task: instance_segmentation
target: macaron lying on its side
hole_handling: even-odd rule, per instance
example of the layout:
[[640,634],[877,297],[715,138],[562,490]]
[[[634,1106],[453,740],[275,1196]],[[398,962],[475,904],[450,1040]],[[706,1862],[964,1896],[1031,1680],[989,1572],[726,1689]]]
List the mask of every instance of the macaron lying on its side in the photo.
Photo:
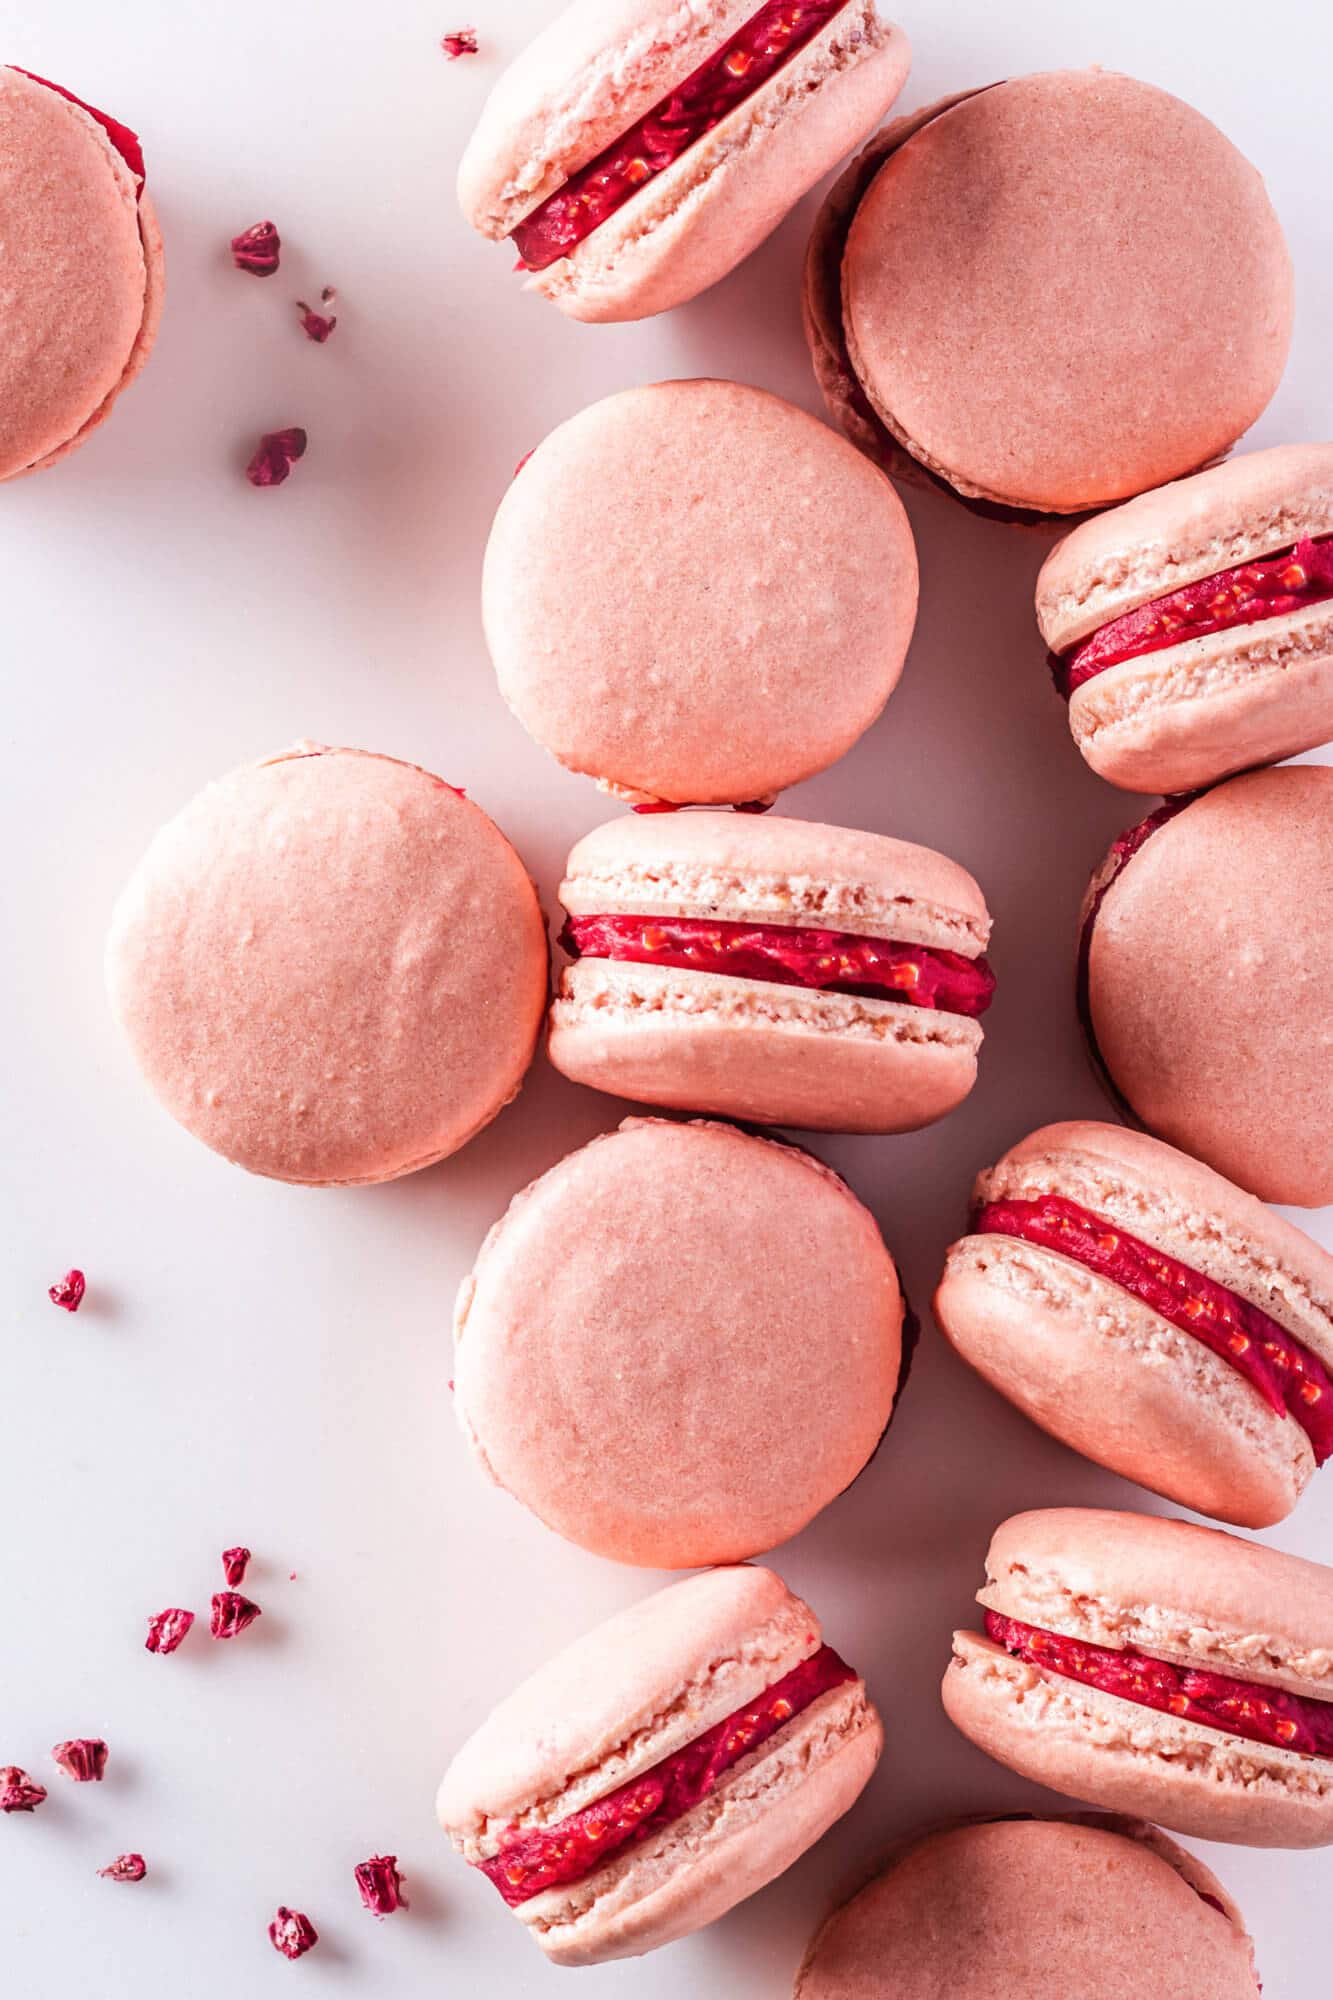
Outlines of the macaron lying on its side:
[[760,1122],[844,1131],[886,1132],[916,1129],[954,1108],[972,1088],[993,979],[983,956],[991,923],[981,891],[967,871],[929,849],[874,834],[779,818],[713,813],[684,813],[614,820],[581,840],[571,854],[559,896],[568,914],[561,942],[570,954],[551,1012],[550,1056],[555,1066],[574,1080],[656,1105],[714,1112]]
[[1038,578],[1035,608],[1076,741],[1089,766],[1111,782],[1141,793],[1176,793],[1310,748],[1333,737],[1333,442],[1252,452],[1148,494],[1081,525],[1053,549]]
[[1333,1258],[1288,1221],[1202,1164],[1149,1136],[1106,1124],[1075,1122],[1038,1129],[977,1179],[970,1232],[952,1246],[935,1299],[936,1321],[965,1360],[1038,1424],[1085,1455],[1197,1511],[1249,1528],[1267,1526],[1289,1514],[1317,1466],[1333,1454]]
[[1089,1814],[1057,1819],[1019,1816],[954,1824],[902,1845],[879,1876],[827,1921],[812,1942],[796,1980],[795,2000],[1060,2000],[1254,2000],[1259,1990],[1251,1944],[1240,1913],[1207,1867],[1155,1828],[1135,1819]]
[[823,1640],[818,1619],[770,1570],[721,1568],[667,1587],[616,1615],[550,1661],[498,1707],[455,1757],[438,1791],[437,1816],[461,1853],[487,1876],[548,1957],[559,1965],[586,1965],[647,1952],[707,1925],[783,1871],[851,1807],[876,1768],[883,1731],[863,1682]]
[[4,248],[0,288],[0,481],[50,465],[77,447],[102,421],[147,360],[160,320],[163,286],[162,239],[145,185],[143,152],[136,134],[63,90],[16,67],[0,67],[0,242]]
[[908,40],[874,0],[573,0],[511,65],[494,88],[460,166],[457,191],[465,217],[484,236],[510,240],[533,287],[577,320],[635,320],[684,303],[727,274],[765,239],[802,195],[873,128],[898,95],[911,65]]
[[985,1632],[958,1632],[942,1691],[945,1708],[959,1729],[988,1754],[1024,1776],[1103,1808],[1138,1815],[1190,1836],[1257,1846],[1304,1848],[1333,1844],[1333,1570],[1233,1536],[1177,1520],[1073,1507],[1020,1514],[997,1529],[987,1559]]
[[772,1548],[798,1532],[862,1472],[887,1428],[904,1368],[904,1304],[895,1267],[873,1218],[836,1174],[801,1150],[718,1124],[633,1119],[568,1156],[517,1196],[488,1237],[458,1297],[454,1370],[457,1417],[483,1470],[554,1530],[588,1550],[628,1563],[674,1569],[735,1560]]

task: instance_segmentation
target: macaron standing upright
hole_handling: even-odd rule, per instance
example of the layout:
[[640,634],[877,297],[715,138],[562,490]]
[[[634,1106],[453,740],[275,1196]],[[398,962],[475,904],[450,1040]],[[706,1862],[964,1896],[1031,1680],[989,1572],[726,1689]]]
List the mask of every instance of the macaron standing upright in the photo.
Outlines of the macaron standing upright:
[[712,1112],[752,1121],[840,1131],[889,1132],[918,1128],[957,1107],[975,1082],[984,1013],[995,985],[984,955],[991,922],[981,890],[965,869],[929,849],[879,835],[781,818],[708,812],[621,818],[596,829],[573,848],[559,895],[568,915],[560,941],[569,955],[551,1011],[550,1060],[571,1079],[655,1105]]
[[1091,768],[1131,792],[1174,794],[1311,748],[1333,737],[1333,443],[1287,445],[1248,454],[1139,497],[1078,526],[1050,553],[1037,580],[1036,612],[1076,743]]
[[1079,949],[1080,1005],[1093,1054],[1120,1100],[1144,1126],[1265,1200],[1313,1207],[1333,1200],[1333,934],[1328,917],[1333,868],[1333,769],[1295,765],[1243,774],[1191,800],[1173,800],[1115,842],[1084,897]]
[[1094,1460],[1194,1510],[1249,1528],[1268,1526],[1288,1515],[1317,1468],[1333,1454],[1333,1257],[1295,1226],[1212,1170],[1146,1134],[1107,1124],[1072,1122],[1039,1129],[1014,1146],[976,1181],[969,1232],[951,1246],[935,1300],[936,1321],[964,1360],[1044,1429]]
[[162,237],[146,186],[143,151],[134,132],[56,85],[13,66],[0,66],[0,242],[4,245],[0,308],[0,481],[51,465],[80,445],[102,421],[147,360],[160,318],[164,283]]
[[544,923],[533,886],[516,852],[491,820],[454,788],[416,766],[362,751],[303,744],[210,785],[157,835],[118,900],[106,951],[111,1004],[148,1084],[174,1117],[205,1144],[254,1173],[308,1185],[374,1184],[427,1166],[459,1149],[517,1093],[533,1053],[547,997],[548,963]]
[[899,679],[915,622],[919,572],[906,513],[887,479],[815,418],[766,392],[731,381],[670,381],[620,392],[585,409],[546,438],[522,466],[499,507],[487,546],[482,583],[485,632],[503,696],[529,733],[561,762],[635,804],[745,804],[765,801],[841,757],[876,719]]
[[1268,1847],[1310,1848],[1333,1844],[1333,1569],[1182,1520],[1065,1507],[1017,1515],[997,1528],[986,1560],[985,1632],[958,1632],[943,1686],[944,1707],[958,1728],[987,1754],[1028,1778],[1111,1811],[1129,1813],[1198,1838]]
[[876,0],[713,0],[681,6],[670,0],[573,0],[513,62],[496,84],[462,160],[457,187],[464,216],[483,236],[511,241],[533,288],[573,318],[588,321],[632,321],[682,304],[726,275],[766,238],[804,193],[870,132],[897,97],[911,66],[909,41]]
[[518,1195],[488,1237],[459,1295],[455,1318],[455,1410],[470,1447],[486,1474],[556,1531],[582,1547],[625,1563],[672,1569],[735,1561],[775,1547],[801,1530],[864,1470],[888,1425],[910,1349],[898,1273],[873,1218],[835,1173],[798,1149],[717,1124],[633,1119],[568,1156]]
[[853,1805],[875,1769],[883,1745],[883,1728],[862,1680],[824,1640],[817,1616],[768,1569],[730,1566],[676,1583],[626,1609],[567,1648],[503,1701],[456,1755],[438,1791],[437,1817],[461,1854],[487,1876],[542,1950],[558,1965],[586,1965],[647,1952],[707,1925],[785,1870]]
[[816,224],[807,260],[804,315],[816,372],[832,415],[860,447],[901,475],[932,480],[985,511],[1042,517],[1101,507],[1199,469],[1230,449],[1270,402],[1286,362],[1293,317],[1293,271],[1282,231],[1258,173],[1207,119],[1172,95],[1124,75],[1095,69],[1028,75],[955,96],[887,126],[836,183]]

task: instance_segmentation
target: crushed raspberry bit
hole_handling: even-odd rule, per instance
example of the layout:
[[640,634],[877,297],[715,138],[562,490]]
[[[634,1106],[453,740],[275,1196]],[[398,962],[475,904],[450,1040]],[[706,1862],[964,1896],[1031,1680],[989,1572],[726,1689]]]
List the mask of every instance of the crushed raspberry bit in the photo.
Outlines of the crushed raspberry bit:
[[318,1942],[318,1934],[309,1918],[303,1913],[279,1905],[275,1918],[268,1928],[270,1940],[276,1950],[290,1960],[299,1959]]
[[210,1629],[214,1639],[229,1639],[241,1633],[261,1615],[261,1608],[250,1600],[233,1591],[224,1591],[213,1595]]
[[86,1291],[85,1273],[76,1268],[71,1268],[59,1281],[48,1288],[48,1296],[55,1305],[72,1313],[78,1310]]
[[133,1883],[143,1880],[147,1872],[145,1859],[142,1855],[135,1853],[127,1853],[119,1856],[108,1866],[97,1871],[100,1877],[118,1882]]
[[270,487],[285,483],[294,462],[304,456],[308,441],[306,431],[298,426],[263,435],[253,456],[246,467],[246,477],[254,487]]
[[225,1581],[229,1587],[234,1587],[244,1580],[246,1570],[251,1559],[251,1552],[247,1547],[237,1546],[223,1551],[222,1558]]
[[402,1892],[403,1882],[394,1855],[374,1856],[356,1866],[354,1872],[357,1885],[364,1908],[381,1918],[399,1909],[408,1907],[407,1900]]
[[279,269],[281,241],[277,228],[270,219],[252,225],[231,240],[230,247],[234,264],[237,268],[262,277],[271,275]]
[[146,1643],[146,1649],[153,1653],[166,1655],[174,1652],[182,1643],[192,1626],[195,1616],[192,1611],[181,1608],[169,1608],[149,1618],[149,1633]]
[[[301,317],[300,324],[308,339],[317,344],[325,344],[338,324],[336,316],[316,310],[303,301],[296,301],[297,310]],[[336,291],[332,286],[323,288],[320,298],[320,306],[329,307],[336,301]]]
[[72,1739],[56,1745],[52,1752],[54,1760],[71,1778],[80,1783],[99,1782],[103,1779],[109,1746],[102,1739]]
[[452,61],[464,56],[478,54],[478,42],[476,30],[471,28],[466,28],[446,33],[442,38],[441,46],[448,59]]
[[22,1812],[30,1813],[47,1799],[46,1788],[30,1779],[25,1771],[16,1766],[0,1766],[0,1812],[7,1814]]

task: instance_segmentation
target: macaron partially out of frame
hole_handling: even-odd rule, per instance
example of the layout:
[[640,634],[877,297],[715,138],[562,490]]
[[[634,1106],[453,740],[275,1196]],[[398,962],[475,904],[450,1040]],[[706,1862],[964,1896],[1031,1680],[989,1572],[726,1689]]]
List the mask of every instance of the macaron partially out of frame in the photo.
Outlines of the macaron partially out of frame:
[[533,1053],[549,988],[546,934],[536,894],[517,854],[491,820],[454,788],[415,766],[365,752],[305,744],[211,784],[157,835],[117,903],[106,953],[111,1003],[146,1079],[167,1110],[204,1143],[252,1172],[310,1185],[382,1182],[433,1163],[458,1149],[516,1094]]
[[646,1952],[702,1928],[781,1873],[851,1807],[876,1768],[883,1731],[863,1682],[823,1640],[818,1618],[770,1570],[721,1568],[667,1587],[616,1615],[550,1661],[498,1707],[458,1753],[438,1790],[438,1819],[464,1857],[486,1875],[544,1952],[559,1965],[585,1965]]
[[1258,173],[1205,117],[1168,93],[1114,72],[1093,69],[1030,75],[946,99],[885,128],[834,186],[816,225],[807,261],[804,316],[815,368],[831,413],[856,443],[897,473],[935,481],[986,511],[1063,515],[1105,505],[1197,470],[1228,450],[1269,404],[1285,365],[1293,318],[1293,274],[1284,236]]
[[889,1423],[904,1364],[904,1306],[896,1270],[873,1218],[836,1174],[801,1150],[718,1124],[633,1119],[571,1154],[518,1195],[487,1238],[457,1301],[455,1372],[456,1415],[483,1470],[554,1530],[595,1553],[633,1564],[673,1569],[737,1560],[774,1547],[796,1533],[858,1477]]
[[945,1708],[959,1729],[988,1754],[1024,1776],[1101,1807],[1141,1816],[1188,1835],[1255,1846],[1305,1848],[1333,1844],[1333,1570],[1218,1531],[1179,1521],[1103,1510],[1057,1509],[1016,1515],[997,1530],[988,1553],[984,1632],[958,1632],[942,1691]]
[[162,237],[145,186],[143,153],[135,133],[61,88],[15,67],[0,67],[0,241],[3,245],[3,278],[0,284],[0,481],[50,465],[77,447],[107,416],[118,396],[142,368],[154,341],[163,301]]
[[1194,799],[1172,801],[1118,839],[1091,883],[1083,907],[1079,953],[1080,1005],[1092,1052],[1121,1103],[1145,1126],[1266,1200],[1313,1207],[1333,1200],[1333,932],[1327,919],[1333,871],[1333,769],[1296,765],[1243,774]]
[[492,92],[459,169],[458,192],[465,218],[484,236],[510,240],[535,289],[580,321],[641,319],[684,303],[727,274],[764,240],[801,196],[872,129],[896,98],[911,66],[908,38],[888,20],[878,0],[648,0],[573,0],[510,66]]
[[571,1079],[654,1105],[708,1111],[760,1122],[854,1132],[889,1132],[918,1128],[957,1106],[972,1087],[993,978],[983,956],[991,923],[981,891],[968,872],[936,852],[892,838],[800,821],[716,813],[683,813],[615,820],[582,839],[572,852],[559,896],[568,914],[561,942],[570,955],[551,1011],[550,1060]]
[[888,480],[818,420],[767,392],[732,382],[688,379],[626,390],[586,408],[547,437],[521,466],[496,515],[485,557],[482,615],[502,694],[525,728],[567,767],[593,776],[604,789],[640,805],[758,803],[835,762],[877,718],[899,678],[915,622],[918,584],[915,545],[905,512]]
[[1137,498],[1074,529],[1050,554],[1038,578],[1035,609],[1078,748],[1095,772],[1130,791],[1172,794],[1305,750],[1333,738],[1333,443],[1282,446],[1249,454]]
[[1213,1171],[1147,1135],[1104,1124],[1077,1122],[1041,1128],[977,1179],[970,1232],[951,1247],[935,1301],[937,1322],[964,1359],[1038,1424],[1083,1454],[1199,1512],[1255,1529],[1288,1515],[1318,1465],[1333,1455],[1333,1258],[1296,1227]]
[[1141,1820],[1090,1814],[1056,1819],[1021,1816],[952,1825],[901,1846],[884,1872],[831,1917],[813,1939],[796,1981],[795,2000],[1007,2000],[1126,2000],[1130,1994],[1171,2000],[1254,2000],[1259,1990],[1252,1945],[1239,1912],[1209,1869],[1167,1837]]

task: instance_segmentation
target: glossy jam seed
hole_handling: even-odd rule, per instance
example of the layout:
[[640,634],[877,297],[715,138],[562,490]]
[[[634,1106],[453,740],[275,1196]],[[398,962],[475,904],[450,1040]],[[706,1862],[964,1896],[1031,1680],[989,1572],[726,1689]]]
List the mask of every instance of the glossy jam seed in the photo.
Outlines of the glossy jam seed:
[[149,1618],[149,1632],[145,1648],[155,1654],[171,1654],[179,1647],[187,1635],[194,1621],[195,1615],[192,1611],[177,1607],[165,1610]]
[[54,1305],[72,1313],[77,1311],[85,1295],[86,1281],[84,1273],[76,1268],[71,1268],[59,1281],[48,1288],[48,1296]]
[[395,1855],[379,1855],[356,1865],[354,1875],[364,1908],[381,1918],[401,1908],[406,1910],[408,1903],[403,1893],[403,1879],[397,1867]]
[[441,47],[451,62],[461,57],[478,53],[478,43],[476,31],[470,27],[446,33],[442,38]]
[[99,1782],[103,1779],[108,1753],[108,1745],[102,1739],[73,1739],[57,1744],[52,1751],[53,1758],[65,1773],[78,1783]]
[[278,230],[271,220],[265,220],[251,226],[232,239],[230,245],[233,262],[237,268],[262,277],[275,274],[280,264],[281,241]]
[[0,1766],[0,1814],[32,1813],[47,1797],[46,1789],[31,1779],[25,1771],[16,1766]]
[[280,1905],[268,1929],[270,1941],[279,1953],[290,1960],[302,1958],[318,1941],[318,1934],[309,1918],[303,1913]]
[[285,482],[295,461],[304,456],[308,441],[306,431],[298,426],[264,435],[246,469],[246,477],[254,487],[276,486]]
[[210,1624],[211,1635],[216,1639],[230,1639],[245,1631],[261,1615],[261,1607],[234,1591],[225,1591],[213,1594]]
[[119,1856],[108,1866],[97,1871],[100,1877],[122,1883],[135,1883],[143,1880],[147,1873],[146,1862],[142,1855],[135,1853],[127,1853]]
[[251,1552],[248,1548],[238,1545],[224,1551],[222,1555],[225,1582],[232,1589],[243,1581],[251,1558]]

